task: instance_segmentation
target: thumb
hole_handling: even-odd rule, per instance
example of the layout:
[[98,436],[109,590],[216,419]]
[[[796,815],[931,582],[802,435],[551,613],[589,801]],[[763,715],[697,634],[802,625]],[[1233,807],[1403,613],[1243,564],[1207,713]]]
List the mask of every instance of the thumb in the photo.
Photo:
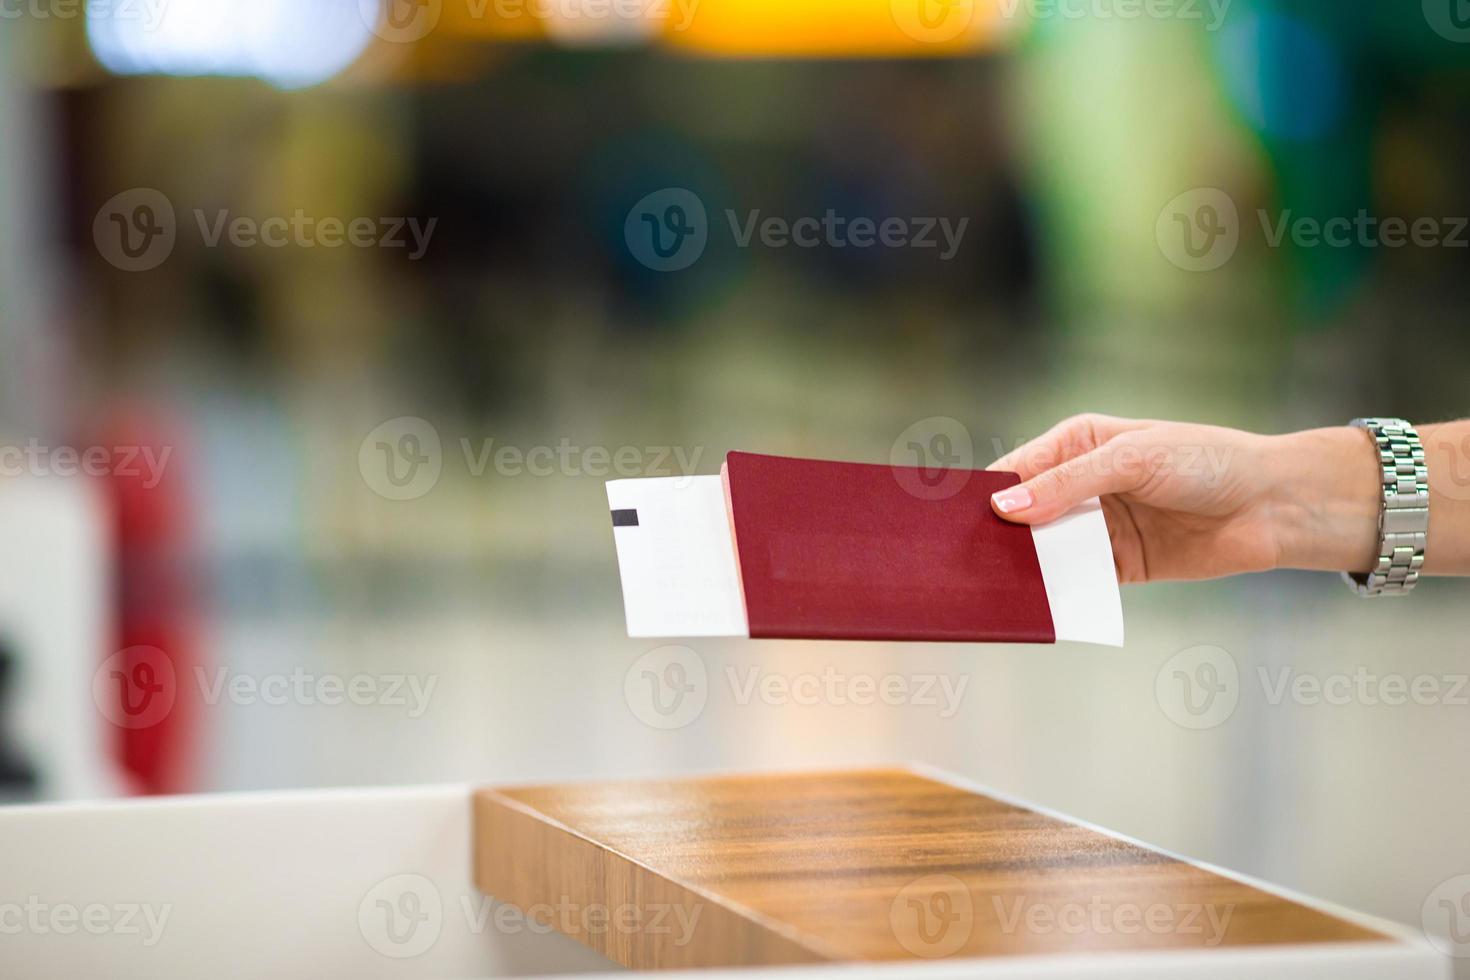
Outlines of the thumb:
[[1144,472],[1120,472],[1112,463],[1111,443],[1104,445],[1040,473],[1020,484],[993,494],[991,500],[994,511],[1005,520],[1031,525],[1046,523],[1061,516],[1090,498],[1107,494],[1124,493],[1138,488],[1144,478]]

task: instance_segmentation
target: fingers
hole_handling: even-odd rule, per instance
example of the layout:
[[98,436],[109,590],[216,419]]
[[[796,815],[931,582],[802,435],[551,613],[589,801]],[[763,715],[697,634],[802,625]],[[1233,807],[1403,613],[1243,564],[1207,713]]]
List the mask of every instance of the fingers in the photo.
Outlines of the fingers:
[[1095,449],[1121,433],[1142,427],[1149,423],[1143,421],[1090,413],[1071,417],[1056,425],[1041,436],[1018,447],[992,463],[987,469],[1017,472],[1023,480],[1028,480],[1049,469]]
[[993,509],[1002,519],[1027,525],[1046,523],[1059,517],[1091,497],[1129,492],[1138,489],[1148,477],[1141,467],[1118,467],[1110,464],[1114,445],[1105,444],[1043,471],[1015,486],[994,494],[991,501]]

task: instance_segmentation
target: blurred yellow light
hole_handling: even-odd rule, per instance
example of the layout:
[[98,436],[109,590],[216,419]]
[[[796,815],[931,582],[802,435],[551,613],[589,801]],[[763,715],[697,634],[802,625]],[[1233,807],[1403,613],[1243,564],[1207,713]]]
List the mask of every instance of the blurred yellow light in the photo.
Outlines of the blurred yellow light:
[[1002,11],[1017,6],[1009,0],[669,0],[664,41],[675,48],[721,56],[742,57],[894,57],[955,56],[993,47],[1005,34],[1010,23]]
[[996,46],[1019,19],[1020,0],[418,0],[431,5],[440,29],[454,36],[501,41],[537,40],[576,46],[623,45],[652,40],[680,51],[730,57],[911,57],[964,55]]

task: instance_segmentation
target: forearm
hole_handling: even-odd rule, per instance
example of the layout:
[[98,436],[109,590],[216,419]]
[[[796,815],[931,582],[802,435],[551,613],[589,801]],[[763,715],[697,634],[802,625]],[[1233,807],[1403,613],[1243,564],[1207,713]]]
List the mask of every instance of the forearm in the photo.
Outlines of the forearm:
[[[1278,562],[1281,567],[1362,572],[1375,564],[1379,540],[1378,523],[1382,500],[1379,469],[1372,447],[1362,430],[1342,426],[1269,438],[1266,456],[1273,471],[1268,477],[1278,489],[1271,497],[1271,521],[1277,532]],[[1430,491],[1430,518],[1424,572],[1431,575],[1470,574],[1470,420],[1418,427],[1426,452]]]

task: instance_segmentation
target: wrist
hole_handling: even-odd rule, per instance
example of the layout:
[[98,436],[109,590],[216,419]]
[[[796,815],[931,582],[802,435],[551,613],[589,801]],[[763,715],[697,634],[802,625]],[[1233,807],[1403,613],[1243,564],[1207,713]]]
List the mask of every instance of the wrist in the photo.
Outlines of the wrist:
[[1381,474],[1371,442],[1361,430],[1346,426],[1312,430],[1268,438],[1270,518],[1277,545],[1277,567],[1330,571],[1365,572],[1377,563],[1380,512],[1382,508]]

